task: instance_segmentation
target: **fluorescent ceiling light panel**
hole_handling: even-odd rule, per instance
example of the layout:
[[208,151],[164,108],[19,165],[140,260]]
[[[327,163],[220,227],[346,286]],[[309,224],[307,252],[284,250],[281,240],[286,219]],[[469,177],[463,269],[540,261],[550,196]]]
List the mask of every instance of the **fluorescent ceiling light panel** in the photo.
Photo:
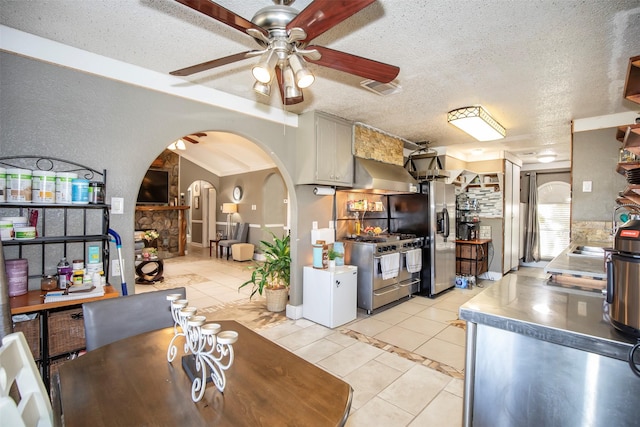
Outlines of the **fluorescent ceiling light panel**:
[[506,137],[506,129],[499,123],[481,106],[469,106],[450,111],[447,115],[447,121],[470,135],[480,141],[490,141],[500,139]]

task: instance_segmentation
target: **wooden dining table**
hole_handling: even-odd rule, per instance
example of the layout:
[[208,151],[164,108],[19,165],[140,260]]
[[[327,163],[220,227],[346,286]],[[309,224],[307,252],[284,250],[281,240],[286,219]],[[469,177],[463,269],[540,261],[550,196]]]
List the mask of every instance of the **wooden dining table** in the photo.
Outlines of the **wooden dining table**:
[[60,396],[65,426],[190,426],[339,426],[345,424],[351,405],[352,389],[349,384],[258,334],[235,321],[215,321],[221,325],[221,330],[232,330],[238,332],[238,339],[233,345],[235,356],[234,364],[226,371],[226,387],[222,393],[210,382],[201,401],[194,403],[191,397],[191,382],[181,363],[184,338],[179,338],[178,355],[172,363],[167,362],[167,349],[173,334],[173,327],[138,335],[103,346],[60,366]]

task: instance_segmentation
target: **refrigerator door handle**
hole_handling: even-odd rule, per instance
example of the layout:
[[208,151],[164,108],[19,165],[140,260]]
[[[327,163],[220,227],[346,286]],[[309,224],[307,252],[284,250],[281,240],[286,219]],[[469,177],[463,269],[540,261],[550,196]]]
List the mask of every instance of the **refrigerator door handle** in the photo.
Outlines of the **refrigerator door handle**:
[[445,243],[450,233],[450,222],[448,212],[446,208],[447,207],[444,207],[442,212],[443,216],[443,236]]

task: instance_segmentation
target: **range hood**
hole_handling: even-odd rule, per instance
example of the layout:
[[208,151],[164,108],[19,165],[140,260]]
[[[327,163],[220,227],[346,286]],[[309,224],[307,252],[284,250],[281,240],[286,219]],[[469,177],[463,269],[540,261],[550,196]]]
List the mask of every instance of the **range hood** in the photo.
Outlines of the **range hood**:
[[353,189],[348,190],[380,194],[393,194],[414,193],[418,193],[418,182],[401,166],[385,163],[379,161],[355,157],[355,168]]

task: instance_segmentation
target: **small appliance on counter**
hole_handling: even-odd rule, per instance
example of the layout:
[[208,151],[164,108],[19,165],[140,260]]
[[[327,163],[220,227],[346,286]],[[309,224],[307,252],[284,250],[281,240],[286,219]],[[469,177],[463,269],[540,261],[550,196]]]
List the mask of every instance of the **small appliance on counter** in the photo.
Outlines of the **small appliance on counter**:
[[608,314],[610,322],[616,329],[626,335],[636,338],[639,342],[629,351],[628,363],[634,374],[640,377],[640,370],[634,362],[634,355],[640,347],[640,216],[632,215],[631,219],[619,227],[616,233],[613,251],[611,251],[610,258],[606,260],[607,283],[606,292],[606,301],[608,305]]

